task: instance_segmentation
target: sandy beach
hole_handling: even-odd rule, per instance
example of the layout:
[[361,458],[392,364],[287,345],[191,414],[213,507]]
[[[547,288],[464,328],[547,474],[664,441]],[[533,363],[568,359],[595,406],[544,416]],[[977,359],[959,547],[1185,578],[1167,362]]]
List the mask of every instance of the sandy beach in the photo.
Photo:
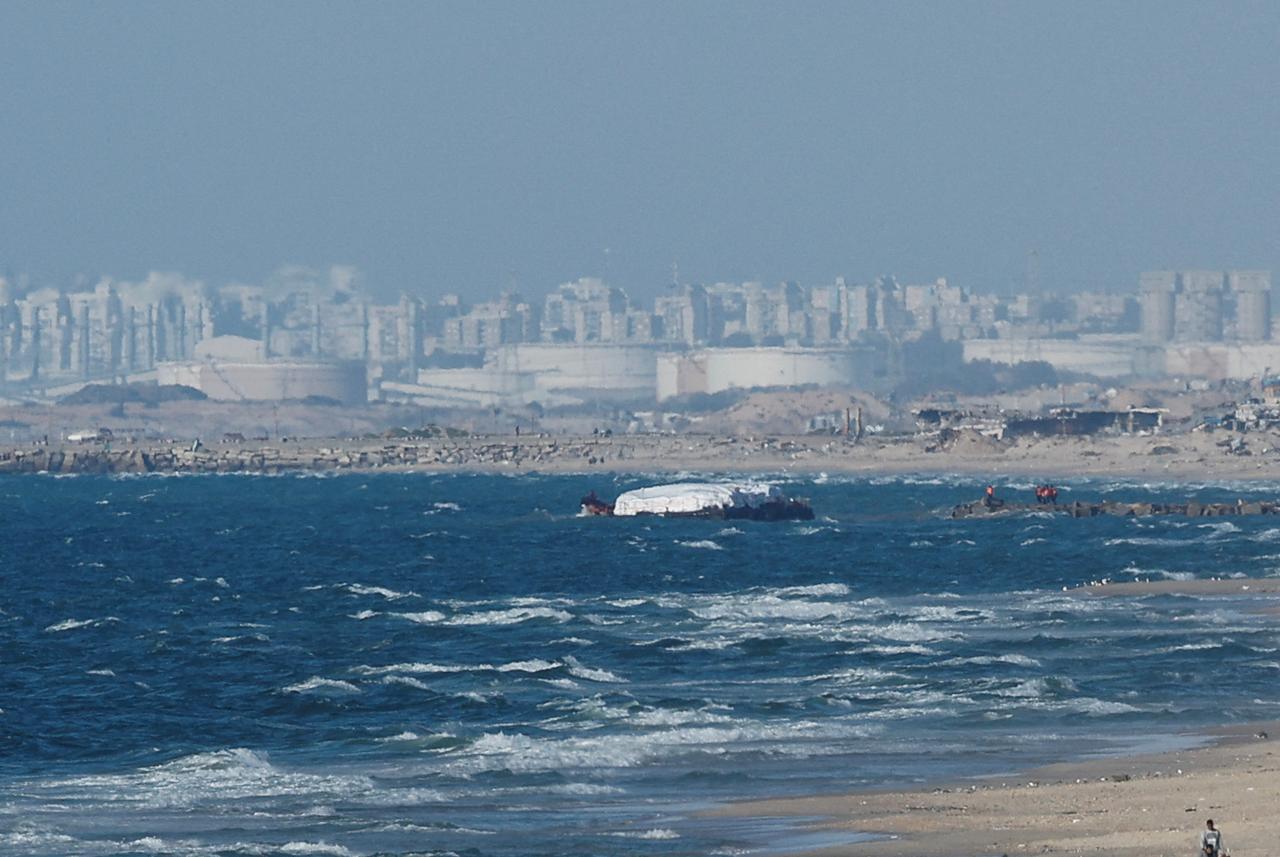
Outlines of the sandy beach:
[[829,830],[852,830],[883,835],[879,840],[828,847],[809,853],[831,857],[862,857],[866,855],[914,855],[918,857],[972,857],[976,855],[1091,854],[1103,857],[1183,857],[1196,851],[1198,834],[1209,817],[1224,831],[1224,844],[1237,856],[1273,854],[1277,837],[1275,810],[1280,794],[1280,749],[1278,724],[1257,724],[1225,731],[1206,747],[1151,755],[1051,766],[1015,775],[917,789],[736,804],[720,811],[725,815],[827,817],[819,826]]
[[[932,784],[920,788],[740,803],[716,811],[728,816],[822,818],[815,829],[876,834],[877,840],[835,845],[805,853],[835,857],[878,855],[925,857],[975,857],[979,855],[1053,854],[1090,854],[1105,857],[1172,857],[1196,853],[1198,835],[1208,817],[1215,820],[1231,853],[1238,856],[1274,854],[1280,831],[1274,814],[1280,798],[1280,723],[1257,723],[1171,736],[1168,742],[1188,748],[1154,754],[1098,759],[1047,766],[1014,774]],[[1165,581],[1097,584],[1073,590],[1082,597],[1185,595],[1257,598],[1259,611],[1274,612],[1280,599],[1280,578]]]

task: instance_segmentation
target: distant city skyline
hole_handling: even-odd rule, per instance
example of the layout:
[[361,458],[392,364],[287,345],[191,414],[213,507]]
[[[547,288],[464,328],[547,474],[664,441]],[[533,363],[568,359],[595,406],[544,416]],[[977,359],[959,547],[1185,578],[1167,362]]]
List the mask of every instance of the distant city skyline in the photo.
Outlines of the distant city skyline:
[[1280,112],[1270,91],[1280,72],[1280,8],[1274,5],[974,3],[970,4],[568,3],[537,4],[127,3],[108,6],[12,2],[0,6],[0,107],[10,130],[0,144],[0,273],[55,287],[171,270],[213,284],[266,281],[284,266],[352,266],[374,294],[486,299],[513,285],[533,294],[583,276],[600,276],[645,300],[662,293],[677,263],[681,282],[868,281],[882,274],[917,283],[943,276],[968,291],[1005,293],[1023,288],[1032,249],[1044,291],[1132,291],[1142,270],[1280,269],[1280,176],[1275,168]]

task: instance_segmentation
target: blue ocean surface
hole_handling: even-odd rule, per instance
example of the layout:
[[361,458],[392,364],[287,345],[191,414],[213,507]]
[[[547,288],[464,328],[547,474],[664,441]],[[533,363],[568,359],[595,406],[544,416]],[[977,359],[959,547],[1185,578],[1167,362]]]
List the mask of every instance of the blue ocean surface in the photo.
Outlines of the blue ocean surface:
[[[648,476],[351,475],[330,477],[7,478],[0,488],[0,853],[34,855],[581,855],[777,853],[830,842],[784,821],[704,818],[698,811],[736,799],[827,793],[1013,771],[1033,764],[1193,742],[1183,733],[1219,723],[1272,719],[1280,713],[1280,637],[1268,598],[1162,596],[1094,598],[1063,590],[1089,581],[1278,575],[1280,520],[1034,516],[950,521],[950,505],[978,497],[983,486],[971,478],[777,478],[787,492],[811,498],[818,519],[794,523],[578,518],[577,498],[593,488],[603,496],[659,480]],[[1093,480],[1065,484],[1062,499],[1272,499],[1277,485],[1167,484]],[[1030,499],[1029,483],[1000,489]]]

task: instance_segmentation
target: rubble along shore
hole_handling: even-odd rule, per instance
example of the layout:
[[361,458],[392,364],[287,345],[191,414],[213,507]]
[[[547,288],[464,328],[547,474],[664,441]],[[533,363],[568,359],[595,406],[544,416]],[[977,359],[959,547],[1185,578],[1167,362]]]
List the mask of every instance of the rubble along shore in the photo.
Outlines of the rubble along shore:
[[221,473],[275,474],[294,472],[326,472],[390,470],[534,471],[583,472],[591,470],[660,469],[673,457],[728,468],[750,466],[785,467],[804,457],[831,454],[831,442],[812,445],[777,439],[686,439],[670,436],[583,437],[477,437],[412,440],[353,440],[299,441],[268,444],[247,443],[193,444],[167,443],[37,445],[0,448],[0,474],[76,474]]
[[981,500],[955,506],[950,514],[953,519],[976,517],[996,517],[1017,514],[1064,514],[1074,518],[1107,516],[1126,517],[1170,516],[1203,517],[1273,515],[1280,514],[1280,505],[1272,502],[1258,501],[1227,503],[1205,503],[1194,501],[1179,503],[1129,502],[1108,501],[1092,502],[1076,501],[1060,505],[1047,504],[1003,503],[990,507]]
[[[860,440],[832,435],[732,435],[658,434],[565,436],[544,434],[478,435],[412,438],[309,438],[272,441],[223,441],[193,446],[192,440],[113,440],[109,443],[0,443],[0,474],[48,474],[245,473],[423,471],[522,473],[658,472],[776,473],[780,472],[879,475],[910,474],[972,474],[983,483],[999,482],[1002,476],[1018,476],[1036,480],[1084,476],[1171,481],[1189,480],[1280,481],[1280,435],[1275,436],[1276,455],[1232,456],[1218,448],[1215,437],[1205,434],[1079,438],[1024,438],[1014,442],[943,450],[933,449],[926,440],[905,436],[879,436]],[[1178,444],[1175,454],[1165,454],[1171,442]]]

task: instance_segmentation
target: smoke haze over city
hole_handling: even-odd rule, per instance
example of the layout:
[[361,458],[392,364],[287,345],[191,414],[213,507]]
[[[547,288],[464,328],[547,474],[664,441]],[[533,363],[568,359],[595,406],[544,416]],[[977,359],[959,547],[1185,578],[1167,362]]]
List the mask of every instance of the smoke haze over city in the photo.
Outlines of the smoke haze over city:
[[662,293],[677,263],[681,282],[794,280],[806,285],[892,274],[909,283],[942,277],[973,291],[1010,291],[1026,284],[1031,250],[1045,291],[1130,291],[1144,269],[1276,269],[1278,111],[1274,98],[1280,9],[1266,4],[922,4],[596,3],[515,4],[133,3],[107,5],[10,3],[0,7],[0,104],[8,129],[0,146],[5,204],[0,207],[0,272],[29,288],[90,289],[102,274],[140,282],[154,269],[215,283],[269,281],[284,266],[351,266],[374,295],[484,300],[513,285],[534,296],[582,276],[601,277],[645,301]]

